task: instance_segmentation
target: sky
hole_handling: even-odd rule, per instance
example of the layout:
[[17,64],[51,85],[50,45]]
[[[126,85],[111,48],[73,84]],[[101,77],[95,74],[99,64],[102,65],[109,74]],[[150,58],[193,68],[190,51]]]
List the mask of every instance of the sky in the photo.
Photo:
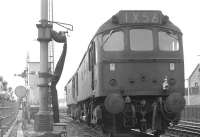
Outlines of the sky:
[[[132,0],[61,0],[54,0],[54,21],[69,23],[74,26],[74,32],[69,32],[68,43],[68,50],[65,62],[65,64],[62,76],[57,86],[59,98],[65,97],[64,86],[71,77],[77,68],[87,48],[90,41],[99,27],[107,20],[120,10],[161,10],[163,14],[168,15],[171,21],[180,28],[183,33],[183,42],[185,62],[185,78],[186,80],[193,70],[200,61],[200,47],[199,43],[200,35],[199,36],[200,28],[200,15],[199,17],[200,10],[199,6],[200,4],[199,0]],[[15,77],[14,74],[20,74],[25,68],[27,51],[30,55],[30,61],[39,61],[40,54],[39,47],[39,43],[37,40],[37,31],[36,24],[38,24],[40,19],[40,0],[5,0],[0,2],[0,60],[1,64],[0,67],[0,74],[8,83],[8,85],[14,88],[19,85],[24,85],[24,80],[19,77]],[[62,44],[55,43],[55,65],[59,57],[62,49]],[[55,30],[59,31],[65,29],[55,26]]]

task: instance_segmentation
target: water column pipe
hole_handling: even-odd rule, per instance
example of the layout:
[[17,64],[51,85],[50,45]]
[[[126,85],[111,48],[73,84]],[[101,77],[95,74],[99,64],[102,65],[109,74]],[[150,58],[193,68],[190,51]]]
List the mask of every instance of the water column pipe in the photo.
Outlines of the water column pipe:
[[51,116],[49,110],[48,105],[48,99],[49,95],[48,91],[49,91],[48,79],[50,75],[49,76],[48,67],[48,44],[50,40],[51,42],[51,33],[52,25],[48,23],[48,0],[41,0],[41,17],[40,24],[37,24],[38,32],[38,40],[40,43],[40,63],[39,82],[38,86],[39,88],[39,112],[35,115],[34,130],[37,131],[51,131],[52,129],[52,114]]

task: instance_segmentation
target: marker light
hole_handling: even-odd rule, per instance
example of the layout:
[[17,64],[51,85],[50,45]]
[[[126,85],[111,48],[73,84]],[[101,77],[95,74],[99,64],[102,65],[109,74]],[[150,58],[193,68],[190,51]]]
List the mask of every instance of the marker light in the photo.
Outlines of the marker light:
[[174,71],[175,69],[175,64],[173,63],[168,64],[170,65],[170,71]]
[[115,65],[116,64],[112,63],[110,65],[110,71],[115,71]]
[[115,24],[119,24],[119,20],[118,20],[117,16],[114,15],[112,18],[112,23]]

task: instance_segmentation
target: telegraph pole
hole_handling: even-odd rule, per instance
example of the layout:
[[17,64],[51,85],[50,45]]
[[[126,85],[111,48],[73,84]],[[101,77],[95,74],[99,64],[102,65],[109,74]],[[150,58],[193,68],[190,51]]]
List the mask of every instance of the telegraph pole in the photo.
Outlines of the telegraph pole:
[[41,0],[41,17],[40,24],[37,24],[38,32],[38,40],[40,43],[40,63],[39,82],[38,86],[39,88],[39,100],[40,104],[39,111],[35,116],[34,129],[36,131],[51,131],[52,129],[52,114],[51,116],[49,111],[48,104],[48,96],[49,96],[48,92],[49,88],[48,81],[49,76],[48,67],[48,44],[50,40],[51,42],[51,33],[52,25],[48,23],[48,0]]

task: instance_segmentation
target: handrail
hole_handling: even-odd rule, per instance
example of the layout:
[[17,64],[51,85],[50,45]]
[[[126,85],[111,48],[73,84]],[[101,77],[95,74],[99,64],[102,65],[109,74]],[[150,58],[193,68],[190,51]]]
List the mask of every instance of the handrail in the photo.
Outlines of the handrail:
[[0,107],[0,109],[9,109],[13,107],[11,107]]

